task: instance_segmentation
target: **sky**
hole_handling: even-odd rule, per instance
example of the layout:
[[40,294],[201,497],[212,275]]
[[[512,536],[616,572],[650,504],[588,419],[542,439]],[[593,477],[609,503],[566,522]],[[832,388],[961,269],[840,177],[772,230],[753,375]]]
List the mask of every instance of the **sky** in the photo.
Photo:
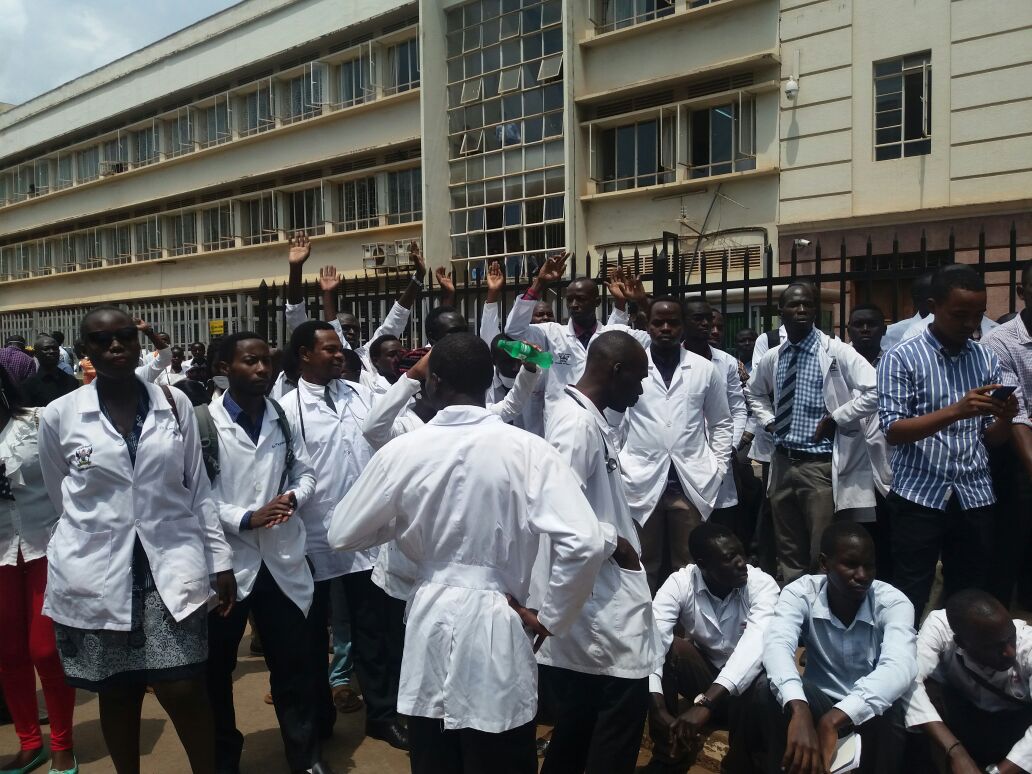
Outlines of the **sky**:
[[0,0],[0,102],[19,104],[162,38],[199,20],[235,4],[239,0]]

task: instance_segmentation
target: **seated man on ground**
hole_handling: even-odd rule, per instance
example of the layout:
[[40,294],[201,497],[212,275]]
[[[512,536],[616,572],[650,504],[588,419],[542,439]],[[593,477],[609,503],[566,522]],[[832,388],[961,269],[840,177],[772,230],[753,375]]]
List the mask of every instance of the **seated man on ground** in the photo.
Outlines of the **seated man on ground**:
[[1011,620],[1007,610],[992,594],[972,589],[958,592],[948,599],[945,609],[931,612],[921,627],[917,640],[918,676],[906,703],[906,724],[909,729],[920,729],[929,739],[932,758],[952,774],[973,774],[984,771],[1012,774],[1032,771],[1032,629],[1022,620]]
[[[684,772],[691,761],[687,752],[703,727],[714,719],[729,722],[729,750],[721,770],[726,774],[753,772],[745,723],[752,702],[753,688],[762,672],[763,637],[778,601],[779,589],[773,577],[747,564],[741,542],[728,527],[709,521],[697,526],[689,536],[689,552],[696,562],[672,574],[657,592],[652,608],[663,646],[669,648],[666,664],[650,677],[651,706],[650,731],[655,745],[649,772]],[[678,696],[686,697],[693,704],[685,712],[678,714]],[[684,629],[683,639],[673,633],[677,623]]]
[[[861,774],[882,774],[901,771],[905,746],[904,697],[917,673],[913,606],[898,589],[875,579],[874,544],[863,526],[848,520],[830,524],[821,537],[819,563],[824,575],[804,575],[784,588],[765,636],[763,662],[771,682],[757,690],[765,731],[765,771],[769,774],[824,774],[829,770],[839,737],[854,730],[862,739]],[[806,666],[801,677],[795,661],[798,646],[806,647]]]

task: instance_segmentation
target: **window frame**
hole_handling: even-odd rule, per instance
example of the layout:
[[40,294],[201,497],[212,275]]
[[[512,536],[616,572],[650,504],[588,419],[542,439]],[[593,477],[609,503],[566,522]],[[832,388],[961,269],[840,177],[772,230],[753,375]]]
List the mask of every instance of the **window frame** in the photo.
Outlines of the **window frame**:
[[[932,154],[932,58],[930,49],[872,63],[872,156],[875,161],[891,160]],[[910,114],[908,107],[908,78],[920,74],[920,94],[916,97],[920,105],[920,119],[915,128],[920,128],[920,134],[907,137]],[[898,106],[879,110],[879,98],[891,97],[898,95]],[[899,91],[883,91],[879,88],[899,78]],[[881,118],[899,112],[898,123],[879,123]],[[898,129],[898,139],[879,141],[880,136]]]

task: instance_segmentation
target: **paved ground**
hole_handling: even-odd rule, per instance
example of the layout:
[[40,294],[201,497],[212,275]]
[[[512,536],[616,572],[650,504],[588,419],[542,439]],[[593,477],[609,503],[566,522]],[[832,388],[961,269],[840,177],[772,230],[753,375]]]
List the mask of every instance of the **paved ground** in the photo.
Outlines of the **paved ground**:
[[[268,689],[268,675],[263,659],[250,656],[247,651],[249,637],[245,636],[242,643],[235,684],[235,699],[238,723],[245,738],[241,769],[244,773],[280,774],[288,772],[283,756],[281,741],[273,707],[264,703],[263,698]],[[408,756],[380,741],[364,738],[364,712],[339,716],[333,737],[325,746],[326,758],[338,774],[357,772],[365,774],[409,774]],[[174,729],[153,695],[148,694],[144,701],[141,740],[143,774],[184,774],[190,770]],[[100,731],[97,700],[94,694],[80,691],[77,697],[75,732],[76,752],[83,774],[105,774],[114,771]],[[12,725],[0,726],[0,764],[17,750],[17,740]],[[693,774],[718,770],[711,767],[698,766],[692,769]],[[643,750],[638,763],[643,764],[649,760],[649,751]],[[44,700],[41,692],[39,698],[41,708]]]

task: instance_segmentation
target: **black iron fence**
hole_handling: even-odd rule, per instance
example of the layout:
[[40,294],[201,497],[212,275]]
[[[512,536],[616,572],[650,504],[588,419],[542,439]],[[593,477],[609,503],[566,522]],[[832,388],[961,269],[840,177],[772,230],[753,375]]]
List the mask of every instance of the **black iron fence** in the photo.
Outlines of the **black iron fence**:
[[[685,254],[680,239],[669,232],[650,250],[569,256],[567,277],[550,288],[556,319],[565,322],[564,290],[571,280],[588,277],[600,282],[603,318],[610,309],[605,279],[617,266],[644,279],[652,295],[702,296],[725,316],[725,342],[733,342],[736,331],[747,326],[770,329],[775,322],[777,297],[786,284],[793,281],[811,282],[820,289],[822,304],[821,327],[844,338],[849,309],[860,303],[877,303],[891,322],[910,315],[909,284],[914,278],[939,266],[956,262],[971,263],[994,287],[989,312],[992,317],[1016,310],[1017,298],[1015,291],[1023,259],[1032,256],[1032,241],[1019,242],[1017,226],[1012,223],[1007,243],[990,244],[983,227],[975,244],[958,247],[952,231],[946,244],[931,250],[923,233],[917,250],[901,251],[899,239],[893,239],[891,250],[878,253],[869,237],[864,252],[850,255],[845,237],[831,249],[820,243],[793,246],[788,256],[776,263],[771,245]],[[353,313],[360,319],[364,339],[370,337],[408,283],[412,270],[404,267],[377,270],[342,282],[335,299],[338,311]],[[468,318],[474,331],[479,324],[487,291],[483,262],[453,263],[454,305]],[[288,334],[284,320],[286,286],[262,283],[256,294],[258,328],[273,340],[283,341]],[[447,295],[430,270],[423,295],[414,309],[404,343],[414,347],[423,343],[423,321],[427,312]],[[508,260],[507,281],[501,300],[503,321],[517,294],[524,291],[539,266],[536,262]],[[310,317],[321,317],[322,294],[316,282],[305,283],[303,293]]]

